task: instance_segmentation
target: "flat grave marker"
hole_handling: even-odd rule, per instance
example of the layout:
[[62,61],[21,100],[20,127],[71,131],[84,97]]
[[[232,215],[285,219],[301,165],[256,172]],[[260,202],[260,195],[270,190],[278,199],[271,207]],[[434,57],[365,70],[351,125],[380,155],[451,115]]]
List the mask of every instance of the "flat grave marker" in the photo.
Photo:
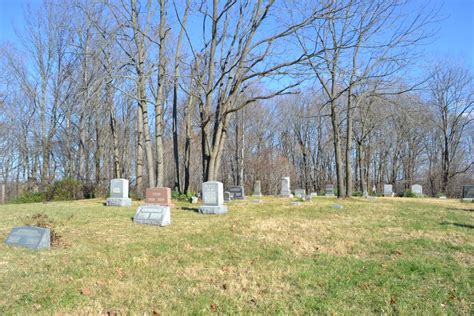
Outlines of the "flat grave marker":
[[138,207],[136,214],[135,212],[134,221],[135,223],[153,225],[166,226],[171,224],[170,208],[169,206],[155,205],[142,205]]
[[35,250],[50,249],[51,239],[50,229],[46,228],[39,227],[33,226],[23,226],[21,227],[15,227],[12,229],[5,242],[7,245],[24,247]]

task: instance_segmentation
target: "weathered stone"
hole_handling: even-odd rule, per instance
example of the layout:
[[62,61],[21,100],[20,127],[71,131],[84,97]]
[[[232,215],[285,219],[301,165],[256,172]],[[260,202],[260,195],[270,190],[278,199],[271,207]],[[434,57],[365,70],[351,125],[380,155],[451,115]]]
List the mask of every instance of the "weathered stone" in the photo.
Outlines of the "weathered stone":
[[332,184],[328,184],[327,186],[326,184],[325,191],[325,196],[328,197],[332,197],[336,196],[334,194],[334,186]]
[[422,186],[418,184],[415,184],[411,186],[411,190],[415,195],[420,197],[423,196],[422,187]]
[[290,197],[292,196],[290,188],[290,177],[282,177],[281,182],[281,189],[280,196],[285,197]]
[[214,181],[210,181],[202,184],[202,191],[203,203],[205,204],[199,207],[199,212],[205,214],[224,214],[228,212],[227,206],[224,206],[223,185],[221,182]]
[[6,185],[2,184],[0,186],[0,204],[4,204],[6,199],[5,195],[6,193],[5,186]]
[[390,184],[384,184],[384,191],[383,193],[384,197],[393,197],[394,195],[393,190],[393,186]]
[[465,201],[474,201],[474,185],[467,185],[463,186],[462,200]]
[[134,223],[153,225],[166,226],[171,224],[170,207],[161,205],[142,205],[138,207],[134,217]]
[[305,198],[306,194],[306,190],[304,189],[295,189],[295,197],[301,198]]
[[256,197],[260,197],[262,196],[261,191],[261,181],[257,180],[256,180],[254,184],[253,195],[251,196]]
[[112,179],[110,187],[110,196],[107,200],[107,206],[131,206],[131,200],[128,196],[129,185],[129,181],[125,179]]
[[23,226],[21,227],[16,227],[12,229],[5,242],[7,244],[13,246],[18,246],[36,250],[45,249],[49,249],[51,244],[51,238],[50,229],[46,228],[31,226]]

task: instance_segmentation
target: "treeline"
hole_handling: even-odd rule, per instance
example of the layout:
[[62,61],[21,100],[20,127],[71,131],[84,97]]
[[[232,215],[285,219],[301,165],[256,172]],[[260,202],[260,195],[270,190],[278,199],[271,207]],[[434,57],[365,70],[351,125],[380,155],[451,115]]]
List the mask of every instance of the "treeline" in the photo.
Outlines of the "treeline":
[[398,0],[283,1],[205,0],[200,1],[148,0],[111,1],[97,0],[69,0],[65,1],[44,1],[39,8],[25,8],[25,25],[18,26],[18,42],[0,44],[0,62],[3,70],[0,76],[0,174],[11,198],[26,192],[44,191],[59,179],[74,179],[83,184],[83,197],[102,196],[107,193],[110,178],[129,178],[135,196],[142,197],[146,187],[169,186],[182,193],[198,191],[203,181],[218,180],[227,184],[244,185],[249,192],[255,180],[261,179],[263,194],[277,194],[282,176],[291,176],[293,186],[320,193],[328,183],[334,183],[341,198],[382,189],[384,183],[391,183],[399,193],[416,183],[424,185],[424,194],[458,196],[461,184],[473,181],[474,95],[473,75],[465,65],[435,62],[428,71],[419,71],[423,58],[418,47],[430,38],[437,13],[428,6],[417,8]]

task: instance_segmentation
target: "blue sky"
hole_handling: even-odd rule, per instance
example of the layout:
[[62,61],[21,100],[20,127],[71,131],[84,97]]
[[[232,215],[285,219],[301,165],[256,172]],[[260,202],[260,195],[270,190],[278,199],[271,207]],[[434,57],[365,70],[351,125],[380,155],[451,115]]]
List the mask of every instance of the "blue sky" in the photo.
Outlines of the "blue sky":
[[[423,49],[428,59],[436,59],[440,58],[464,62],[464,63],[474,68],[474,0],[432,0],[428,3],[435,7],[441,7],[440,15],[442,19],[437,26],[439,29],[434,38]],[[23,8],[28,4],[35,6],[40,4],[42,0],[0,0],[0,42],[7,41],[15,43],[17,42],[16,36],[13,25],[20,29],[25,20],[23,13]],[[417,5],[426,2],[419,0],[411,0],[411,5]]]

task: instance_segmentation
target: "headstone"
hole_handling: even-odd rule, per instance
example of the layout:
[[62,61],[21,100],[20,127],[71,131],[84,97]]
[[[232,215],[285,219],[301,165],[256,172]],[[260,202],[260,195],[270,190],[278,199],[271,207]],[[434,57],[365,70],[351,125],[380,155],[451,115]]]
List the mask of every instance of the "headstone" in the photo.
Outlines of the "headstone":
[[129,181],[125,179],[112,179],[110,187],[110,196],[107,200],[107,206],[131,206],[131,200],[128,196],[129,185]]
[[227,206],[224,206],[224,202],[223,185],[221,182],[214,181],[210,181],[202,184],[202,196],[204,205],[199,207],[199,212],[205,214],[224,214],[228,212]]
[[470,202],[474,201],[474,185],[465,185],[464,187],[463,185],[463,189],[462,200],[465,201],[470,201]]
[[393,188],[391,184],[384,184],[384,191],[383,193],[384,197],[392,197],[393,195],[393,191],[392,187]]
[[281,182],[281,189],[280,196],[285,197],[290,197],[291,199],[292,195],[290,189],[290,177],[282,177]]
[[198,202],[198,197],[196,196],[192,196],[191,199],[191,203],[193,204],[197,204]]
[[302,205],[301,204],[301,202],[300,202],[295,201],[291,203],[291,205],[296,206]]
[[310,195],[312,198],[316,197],[319,195],[315,192],[311,192]]
[[228,192],[230,192],[232,200],[233,199],[245,199],[244,188],[243,186],[231,186],[228,188]]
[[334,186],[332,184],[328,184],[327,186],[326,184],[325,191],[325,196],[328,197],[333,197],[334,195]]
[[343,209],[343,205],[337,204],[333,204],[331,207],[335,209]]
[[4,204],[6,199],[5,196],[5,186],[6,185],[2,184],[0,186],[0,204]]
[[224,193],[224,202],[228,202],[232,200],[232,196],[230,192],[226,191]]
[[166,226],[171,224],[170,207],[161,205],[140,205],[137,210],[134,217],[134,223],[153,225]]
[[253,202],[254,203],[263,203],[263,201],[258,199],[254,199]]
[[422,190],[422,186],[418,184],[415,184],[411,186],[411,191],[417,196],[421,196],[419,197],[423,196]]
[[363,196],[364,198],[368,198],[369,196],[367,191],[365,189],[363,192]]
[[155,187],[153,188],[147,188],[146,190],[146,194],[145,203],[148,204],[153,204],[165,206],[173,206],[172,200],[171,197],[171,189],[166,187]]
[[312,195],[306,195],[306,196],[305,200],[308,201],[312,201]]
[[447,197],[445,196],[440,196],[439,199],[447,199]]
[[262,196],[261,191],[261,182],[258,180],[256,180],[254,184],[253,195],[251,196],[256,197],[260,197]]
[[7,244],[13,246],[17,246],[24,247],[36,250],[45,249],[50,249],[51,238],[50,233],[50,229],[46,228],[31,226],[25,226],[21,227],[16,227],[12,229],[5,242]]
[[305,198],[306,194],[306,193],[305,189],[296,189],[295,192],[295,197],[301,198]]

